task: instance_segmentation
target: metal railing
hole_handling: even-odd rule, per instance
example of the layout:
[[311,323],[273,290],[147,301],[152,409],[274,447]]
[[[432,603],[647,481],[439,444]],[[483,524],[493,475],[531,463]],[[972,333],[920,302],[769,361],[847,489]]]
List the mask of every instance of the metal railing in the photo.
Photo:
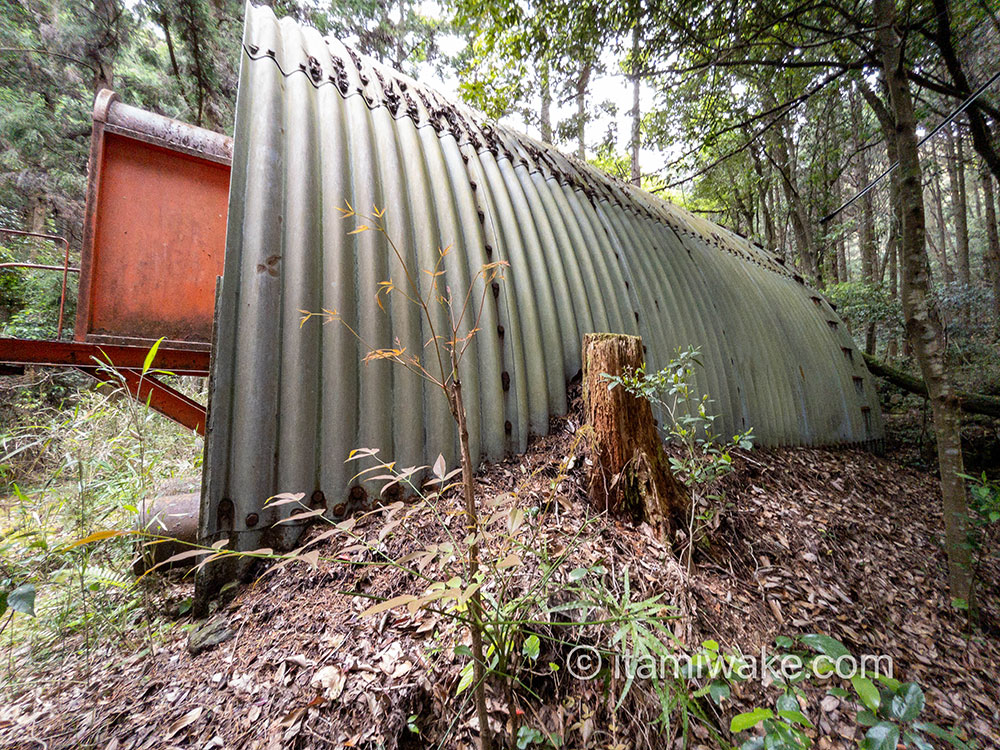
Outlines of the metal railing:
[[18,262],[0,263],[0,269],[11,268],[24,268],[36,270],[54,270],[63,272],[57,329],[57,339],[61,339],[64,320],[68,273],[80,273],[80,268],[70,268],[69,263],[70,248],[68,240],[60,236],[0,227],[0,233],[4,234],[45,239],[62,244],[64,248],[64,262],[62,266]]

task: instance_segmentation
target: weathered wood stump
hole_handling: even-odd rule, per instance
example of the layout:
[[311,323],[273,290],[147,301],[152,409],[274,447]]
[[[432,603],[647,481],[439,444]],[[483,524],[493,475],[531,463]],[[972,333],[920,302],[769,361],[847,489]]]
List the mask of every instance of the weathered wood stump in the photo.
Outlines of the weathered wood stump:
[[602,375],[620,376],[628,369],[636,370],[644,361],[642,339],[626,334],[585,334],[583,344],[585,413],[587,422],[593,429],[593,461],[589,481],[589,497],[595,506],[620,515],[627,515],[636,523],[646,521],[669,537],[677,524],[682,524],[690,505],[690,497],[684,486],[673,476],[655,424],[649,402],[631,395],[621,387],[609,388],[609,382]]

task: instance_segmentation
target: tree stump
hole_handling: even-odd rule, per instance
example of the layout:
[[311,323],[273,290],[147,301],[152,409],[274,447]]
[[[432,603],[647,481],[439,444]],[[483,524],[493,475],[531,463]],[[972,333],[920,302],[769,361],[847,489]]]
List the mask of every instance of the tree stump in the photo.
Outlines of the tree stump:
[[628,369],[636,370],[644,361],[642,341],[639,337],[615,334],[586,334],[583,343],[585,413],[587,422],[594,431],[593,456],[588,489],[591,502],[596,506],[616,514],[629,516],[636,523],[646,521],[669,537],[676,524],[683,524],[690,505],[690,496],[686,489],[673,475],[654,421],[650,403],[644,399],[634,397],[621,387],[609,388],[609,382],[602,375],[620,376]]

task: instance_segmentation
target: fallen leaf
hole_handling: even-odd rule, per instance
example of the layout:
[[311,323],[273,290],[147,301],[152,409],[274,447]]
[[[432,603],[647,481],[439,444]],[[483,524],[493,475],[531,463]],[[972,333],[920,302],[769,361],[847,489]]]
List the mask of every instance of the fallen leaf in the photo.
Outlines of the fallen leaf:
[[197,707],[173,722],[168,728],[167,733],[163,736],[164,741],[169,740],[178,733],[198,720],[203,711],[202,707]]

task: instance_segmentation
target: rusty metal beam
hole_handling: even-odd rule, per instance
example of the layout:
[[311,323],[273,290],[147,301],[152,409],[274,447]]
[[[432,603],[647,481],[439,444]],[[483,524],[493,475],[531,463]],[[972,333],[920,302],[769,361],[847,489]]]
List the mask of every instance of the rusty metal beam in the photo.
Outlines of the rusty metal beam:
[[65,270],[69,273],[79,273],[79,268],[70,267],[65,269],[61,266],[57,266],[33,263],[9,262],[11,263],[0,263],[0,269],[17,268],[22,268],[32,270],[48,270],[61,271]]
[[[93,367],[110,362],[115,368],[141,370],[150,347],[113,344],[99,344],[65,341],[46,341],[0,338],[0,364],[69,367]],[[205,377],[208,373],[210,352],[206,351],[182,349],[161,345],[151,367],[179,374]]]
[[154,410],[203,436],[205,432],[206,416],[206,408],[200,404],[148,374],[144,376],[138,370],[118,369],[114,372],[100,367],[78,367],[78,369],[99,380],[118,386],[124,386],[135,400],[148,404]]

